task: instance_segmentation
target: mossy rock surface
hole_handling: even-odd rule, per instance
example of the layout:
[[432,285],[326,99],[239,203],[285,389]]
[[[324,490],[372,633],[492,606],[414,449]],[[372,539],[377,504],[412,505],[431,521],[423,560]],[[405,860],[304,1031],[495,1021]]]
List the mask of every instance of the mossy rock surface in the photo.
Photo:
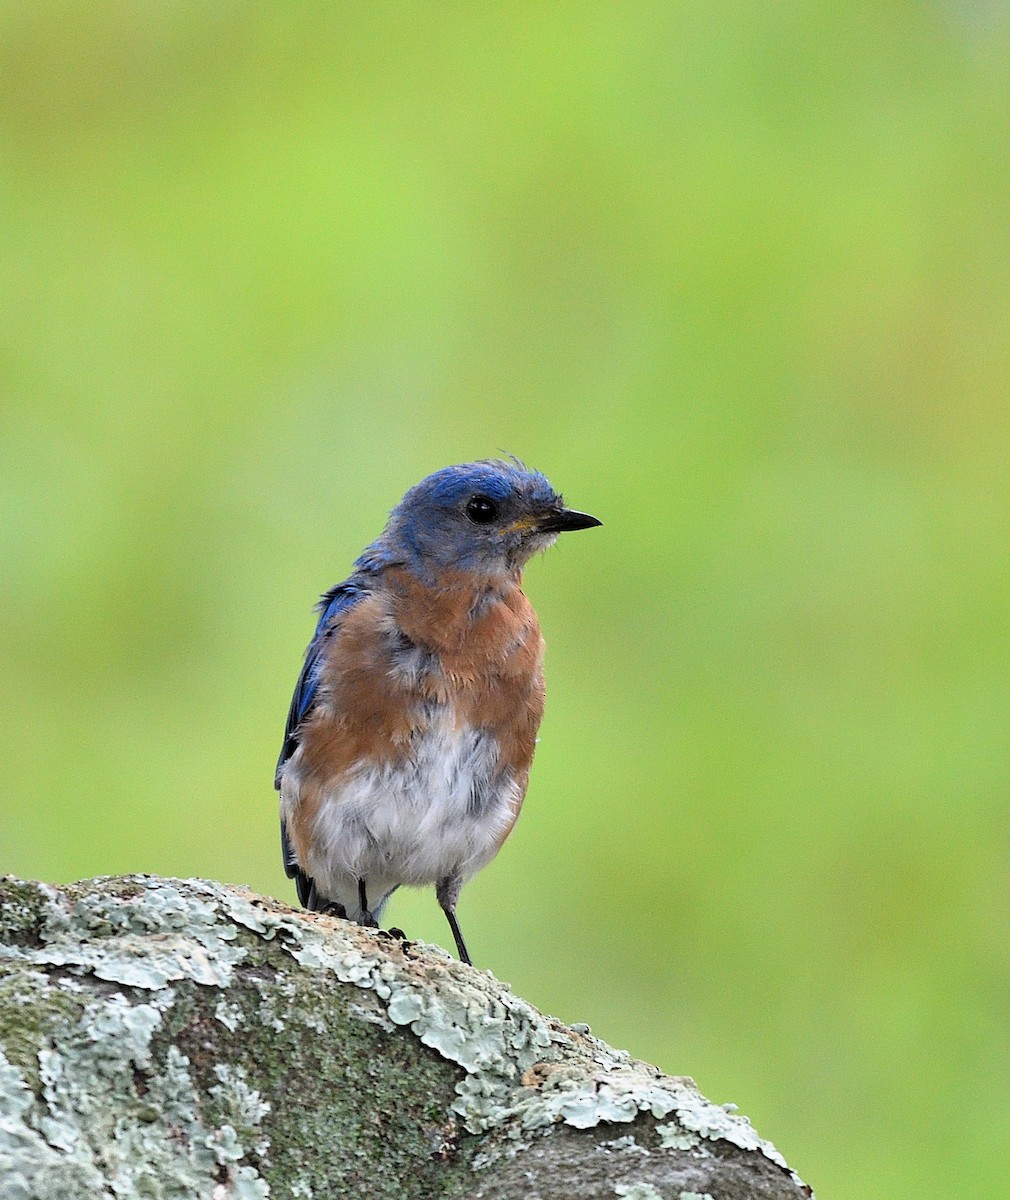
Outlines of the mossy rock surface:
[[639,1200],[806,1196],[810,1193],[744,1119],[704,1100],[689,1079],[670,1077],[536,1011],[487,973],[463,966],[433,947],[407,943],[328,917],[300,913],[245,891],[202,881],[133,876],[98,879],[60,888],[10,879],[0,881],[0,1200],[113,1196],[165,1198],[350,1197],[635,1197]]

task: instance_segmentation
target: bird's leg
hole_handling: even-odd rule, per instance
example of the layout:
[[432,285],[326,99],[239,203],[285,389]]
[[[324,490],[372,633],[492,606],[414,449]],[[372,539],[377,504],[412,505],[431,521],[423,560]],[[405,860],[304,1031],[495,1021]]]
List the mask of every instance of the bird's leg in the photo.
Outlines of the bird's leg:
[[436,890],[437,899],[446,917],[453,935],[460,961],[468,965],[473,965],[455,914],[455,909],[462,883],[461,877],[457,875],[444,879],[438,883]]
[[378,924],[368,907],[366,886],[366,882],[364,878],[359,878],[358,885],[360,915],[358,923],[367,927],[377,928]]
[[311,880],[308,892],[304,900],[305,907],[310,911],[318,912],[325,915],[335,916],[346,919],[346,911],[344,906],[338,902],[329,900],[318,892],[315,882]]
[[454,938],[458,954],[460,961],[468,965],[473,965],[470,957],[459,925],[456,917],[454,908],[445,908],[444,911]]

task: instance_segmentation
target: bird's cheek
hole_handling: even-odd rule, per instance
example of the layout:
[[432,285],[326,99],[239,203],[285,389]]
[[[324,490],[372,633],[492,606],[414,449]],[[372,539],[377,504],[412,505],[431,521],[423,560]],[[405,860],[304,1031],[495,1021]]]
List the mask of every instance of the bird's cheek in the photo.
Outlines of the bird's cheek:
[[528,536],[524,541],[522,548],[522,561],[526,561],[537,554],[546,550],[557,541],[557,533],[535,533]]

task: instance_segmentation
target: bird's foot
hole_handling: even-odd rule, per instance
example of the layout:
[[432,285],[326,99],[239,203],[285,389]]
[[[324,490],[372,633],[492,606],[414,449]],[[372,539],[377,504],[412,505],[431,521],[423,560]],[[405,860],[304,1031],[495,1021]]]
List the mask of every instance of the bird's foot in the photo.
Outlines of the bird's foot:
[[358,880],[359,910],[358,924],[372,928],[378,928],[378,923],[372,913],[368,903],[366,884],[366,880],[362,878]]
[[393,940],[398,942],[401,950],[409,948],[412,944],[407,938],[403,931],[397,927],[393,927],[387,930],[378,930],[377,936],[385,940]]

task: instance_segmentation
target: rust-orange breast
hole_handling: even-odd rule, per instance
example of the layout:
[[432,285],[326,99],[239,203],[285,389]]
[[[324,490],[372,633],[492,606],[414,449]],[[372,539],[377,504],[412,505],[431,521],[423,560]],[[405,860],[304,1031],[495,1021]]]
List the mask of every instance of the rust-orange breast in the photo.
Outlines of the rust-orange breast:
[[494,771],[478,785],[498,792],[507,780],[511,810],[495,835],[496,847],[504,840],[517,818],[526,790],[544,699],[542,667],[543,641],[536,615],[517,581],[482,580],[475,588],[472,576],[449,581],[450,586],[431,588],[405,571],[387,571],[383,588],[342,614],[327,647],[316,707],[300,734],[298,803],[290,831],[297,850],[306,842],[323,800],[339,802],[341,779],[369,764],[386,764],[391,768],[417,754],[421,741],[450,722],[457,729],[479,729],[496,742]]

